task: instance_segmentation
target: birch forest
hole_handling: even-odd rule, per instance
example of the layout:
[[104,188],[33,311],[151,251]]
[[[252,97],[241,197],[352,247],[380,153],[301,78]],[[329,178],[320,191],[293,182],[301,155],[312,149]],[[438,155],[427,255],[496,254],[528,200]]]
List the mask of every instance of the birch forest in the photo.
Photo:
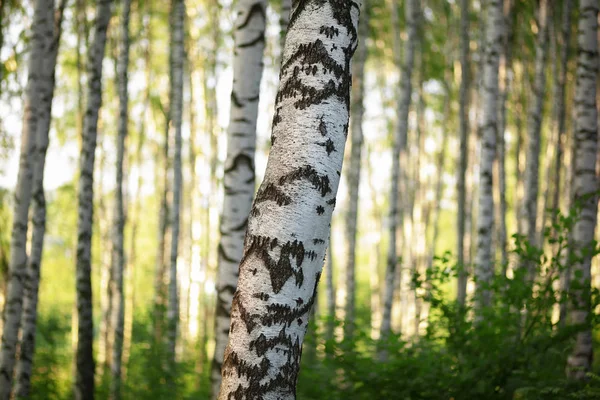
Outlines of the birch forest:
[[589,0],[0,0],[0,400],[35,399],[378,400],[527,400],[600,399],[600,320],[600,232],[598,228],[600,191],[600,2]]

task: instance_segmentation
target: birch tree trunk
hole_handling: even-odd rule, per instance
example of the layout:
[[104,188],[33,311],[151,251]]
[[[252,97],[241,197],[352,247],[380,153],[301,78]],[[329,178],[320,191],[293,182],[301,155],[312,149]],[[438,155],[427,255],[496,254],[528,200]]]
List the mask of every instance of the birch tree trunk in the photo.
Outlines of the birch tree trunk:
[[234,28],[234,38],[235,44],[233,65],[234,69],[230,121],[227,136],[227,154],[224,173],[224,200],[220,226],[221,238],[219,245],[217,284],[217,309],[215,325],[215,349],[211,374],[213,399],[217,397],[221,380],[221,368],[229,331],[231,304],[237,285],[239,263],[242,259],[245,235],[255,190],[255,165],[256,133],[260,88],[263,71],[263,55],[265,44],[266,12],[267,0],[240,0],[237,5],[237,18]]
[[363,0],[361,11],[363,15],[358,32],[358,44],[352,65],[352,72],[353,82],[351,94],[350,119],[351,143],[350,163],[348,171],[348,192],[349,204],[346,219],[346,240],[347,244],[346,263],[346,296],[344,330],[344,338],[352,339],[355,325],[355,301],[356,292],[355,271],[358,207],[363,139],[363,130],[362,126],[364,113],[364,72],[367,55],[366,41],[369,34],[368,16],[366,11],[368,6],[367,0]]
[[111,15],[111,0],[99,0],[97,4],[96,19],[94,26],[94,38],[89,50],[88,73],[88,88],[87,103],[84,124],[84,134],[81,152],[78,200],[78,230],[76,272],[76,281],[78,320],[78,335],[76,361],[75,398],[79,400],[94,399],[93,321],[92,308],[91,266],[91,249],[93,210],[93,175],[97,134],[98,116],[102,101],[102,63],[104,56],[106,41],[106,35]]
[[123,346],[124,320],[124,297],[123,280],[125,263],[124,238],[125,215],[123,193],[123,161],[126,150],[125,143],[128,132],[129,117],[128,112],[128,74],[130,41],[129,36],[129,29],[131,0],[124,0],[121,18],[121,48],[118,58],[118,69],[119,119],[118,126],[116,170],[116,182],[113,231],[113,249],[112,282],[113,286],[112,295],[112,327],[114,331],[112,349],[110,399],[119,399],[121,388],[121,366]]
[[[335,318],[336,301],[335,296],[335,286],[333,270],[334,269],[333,252],[331,237],[330,235],[329,245],[327,250],[326,259],[326,298],[328,322],[326,329],[325,338],[330,343],[334,340]],[[333,353],[330,345],[327,349],[332,351],[327,351],[327,354]]]
[[47,89],[50,82],[44,82],[49,77],[44,68],[53,37],[53,20],[54,0],[38,0],[35,4],[29,63],[29,70],[24,109],[23,128],[21,138],[20,161],[14,203],[10,250],[9,275],[3,320],[2,342],[0,350],[0,399],[10,399],[13,375],[16,361],[16,351],[23,310],[23,294],[31,294],[28,264],[28,259],[26,251],[29,209],[33,191],[39,201],[38,192],[31,189],[38,179],[38,165],[40,150],[40,132],[44,127],[45,122],[44,117],[52,99],[47,97]]
[[460,305],[464,305],[466,299],[467,275],[465,259],[466,209],[466,196],[467,192],[466,183],[466,177],[469,149],[468,151],[469,138],[468,99],[470,82],[469,49],[470,42],[469,35],[469,0],[460,0],[461,17],[460,28],[460,52],[461,80],[459,92],[459,135],[460,147],[457,184],[457,202],[458,206],[457,223],[457,262],[460,269],[457,284],[457,300]]
[[16,383],[14,395],[20,398],[30,397],[30,381],[33,365],[33,359],[35,351],[35,340],[37,317],[37,308],[41,261],[46,223],[46,206],[43,181],[46,153],[48,147],[52,105],[55,83],[55,72],[62,27],[63,14],[67,1],[62,0],[55,11],[52,3],[45,11],[49,14],[47,22],[52,28],[52,34],[45,38],[44,51],[44,57],[42,63],[42,73],[40,85],[41,105],[39,112],[37,131],[37,140],[34,158],[34,164],[32,196],[33,205],[32,218],[33,229],[28,267],[28,276],[24,285],[24,297],[19,357],[16,368]]
[[584,326],[584,330],[577,334],[575,345],[567,361],[567,375],[570,379],[583,380],[591,367],[593,347],[591,326],[589,321],[591,302],[591,259],[594,252],[594,234],[596,222],[598,199],[596,192],[598,188],[598,178],[596,174],[596,167],[598,148],[598,115],[596,94],[599,64],[598,49],[598,19],[599,5],[596,0],[580,0],[579,7],[577,77],[575,98],[576,116],[575,145],[575,167],[574,190],[575,199],[581,204],[581,213],[574,226],[573,250],[577,258],[572,267],[572,281],[579,281],[578,285],[571,285],[571,297],[573,308],[568,315],[570,324]]
[[222,384],[219,399],[237,398],[294,399],[302,345],[322,268],[342,165],[350,109],[351,57],[356,47],[359,4],[353,1],[310,0],[297,3],[291,17],[283,58],[279,90],[277,95],[273,125],[272,146],[263,182],[257,194],[249,219],[237,291],[233,298],[230,336],[224,359]]
[[493,166],[496,149],[499,83],[498,79],[499,61],[504,33],[504,24],[501,0],[489,0],[487,7],[485,43],[483,58],[482,100],[483,110],[480,129],[482,133],[479,192],[479,205],[477,221],[477,248],[475,272],[478,283],[478,290],[476,302],[478,308],[490,305],[491,294],[487,286],[493,277],[494,269],[492,253],[492,239],[494,220],[493,180]]
[[167,318],[167,352],[172,368],[175,364],[175,351],[178,328],[179,307],[177,277],[177,267],[180,221],[180,210],[182,186],[182,163],[181,159],[182,137],[183,91],[183,71],[185,55],[184,46],[184,29],[185,7],[184,0],[172,0],[171,7],[170,80],[170,92],[169,111],[174,140],[173,183],[173,196],[171,220],[171,239]]
[[498,215],[499,219],[498,223],[497,238],[503,272],[505,275],[508,263],[506,216],[507,212],[506,189],[506,149],[505,138],[507,121],[506,112],[506,104],[512,80],[512,29],[515,14],[513,0],[504,0],[504,21],[505,27],[500,65],[500,90],[498,124],[498,192],[499,196]]
[[164,159],[163,182],[160,203],[158,230],[158,246],[156,258],[154,286],[153,313],[154,335],[154,339],[157,344],[162,342],[164,325],[164,318],[166,303],[166,297],[164,280],[166,268],[166,263],[165,256],[167,244],[167,237],[169,212],[168,194],[170,190],[169,173],[171,165],[169,156],[170,152],[169,138],[170,140],[169,130],[170,120],[168,111],[165,113],[165,136],[162,151]]
[[[394,292],[396,269],[398,261],[397,246],[397,235],[399,215],[399,183],[401,172],[401,157],[406,148],[408,129],[408,116],[412,91],[412,73],[415,55],[415,47],[417,39],[417,21],[419,14],[419,0],[406,0],[405,5],[405,15],[408,33],[404,51],[404,60],[401,66],[400,88],[398,100],[397,121],[397,130],[393,137],[392,160],[392,180],[390,198],[389,225],[389,239],[385,280],[384,302],[382,320],[380,331],[380,338],[385,339],[391,328],[391,315]],[[396,28],[394,32],[395,41],[394,45],[396,60],[399,66],[400,50],[400,30]],[[396,2],[392,0],[392,25],[398,27],[398,16]]]
[[13,221],[11,236],[8,286],[3,316],[2,341],[0,351],[0,400],[9,399],[11,391],[16,358],[16,352],[23,308],[24,287],[28,279],[28,259],[26,251],[28,227],[28,217],[36,166],[36,156],[38,133],[42,124],[41,118],[46,101],[44,88],[48,83],[43,81],[46,75],[44,71],[47,43],[53,36],[53,14],[47,10],[54,10],[54,0],[36,0],[35,7],[30,48],[28,81],[25,94],[23,123],[18,176],[14,198]]
[[525,196],[524,200],[525,214],[525,233],[530,244],[536,246],[537,244],[537,209],[539,186],[539,164],[541,140],[541,134],[542,116],[545,93],[545,83],[546,79],[545,68],[547,55],[548,41],[548,4],[547,0],[541,0],[539,4],[538,15],[538,33],[536,45],[535,71],[532,101],[528,114],[528,123],[527,134],[528,138],[527,147],[525,178]]
[[292,0],[281,0],[280,19],[280,47],[282,54],[285,44],[285,39],[290,19],[292,7]]

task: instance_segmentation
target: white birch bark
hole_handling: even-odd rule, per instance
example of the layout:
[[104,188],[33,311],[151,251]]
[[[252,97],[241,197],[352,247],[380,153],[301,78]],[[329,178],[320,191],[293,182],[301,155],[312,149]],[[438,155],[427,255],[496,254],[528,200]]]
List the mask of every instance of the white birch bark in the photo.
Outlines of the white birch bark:
[[489,0],[487,7],[485,43],[483,58],[482,101],[483,110],[480,128],[482,135],[480,166],[479,199],[479,204],[477,222],[477,249],[475,267],[475,273],[478,285],[476,306],[481,307],[489,306],[491,294],[487,287],[493,277],[494,269],[492,253],[492,241],[494,221],[493,180],[493,166],[496,149],[499,81],[498,79],[499,61],[504,33],[504,23],[501,0]]
[[[392,180],[390,196],[389,227],[389,237],[385,283],[383,312],[380,330],[380,338],[385,339],[390,331],[391,327],[392,301],[393,303],[396,270],[398,262],[397,245],[397,232],[399,224],[399,183],[401,172],[401,157],[405,158],[402,154],[406,148],[408,129],[408,116],[412,91],[412,73],[415,56],[415,47],[417,39],[417,20],[419,16],[419,0],[406,0],[404,9],[407,27],[407,37],[404,50],[404,59],[401,65],[401,71],[397,115],[397,128],[393,138],[392,159]],[[394,32],[395,41],[394,46],[394,51],[396,55],[396,63],[400,65],[399,61],[400,55],[399,29],[397,27]],[[398,27],[398,15],[396,2],[392,0],[392,26]]]
[[369,29],[367,13],[367,1],[363,0],[361,12],[362,17],[358,32],[359,41],[352,65],[352,72],[353,82],[351,94],[350,124],[351,140],[351,149],[347,179],[349,204],[346,216],[346,287],[346,296],[344,330],[344,337],[350,340],[353,336],[355,321],[356,283],[355,272],[357,229],[358,206],[363,142],[363,118],[365,111],[364,102],[364,72],[367,55],[366,41],[369,34]]
[[239,263],[242,259],[245,235],[255,190],[255,165],[256,133],[260,88],[263,71],[263,55],[265,44],[266,12],[267,0],[240,0],[237,5],[237,17],[234,28],[234,39],[235,43],[233,65],[234,70],[230,119],[227,135],[227,155],[224,171],[224,200],[220,226],[221,238],[219,246],[217,281],[217,305],[215,327],[215,348],[211,375],[213,399],[217,397],[221,380],[221,368],[229,331],[231,304],[237,285]]
[[537,209],[539,186],[539,168],[541,140],[541,132],[543,105],[545,99],[546,63],[548,44],[548,0],[540,0],[538,14],[538,32],[536,45],[535,68],[532,99],[528,115],[526,168],[525,173],[525,196],[524,201],[525,229],[524,233],[531,245],[537,245]]
[[457,282],[457,302],[461,305],[465,305],[467,284],[467,276],[465,258],[466,212],[467,198],[466,177],[469,149],[468,151],[469,138],[468,99],[470,83],[469,48],[470,44],[469,33],[469,0],[460,0],[461,17],[460,28],[460,52],[461,80],[459,92],[459,111],[460,147],[457,184],[457,203],[458,207],[457,220],[457,262],[460,270]]
[[123,163],[126,150],[125,143],[128,132],[129,115],[128,110],[128,75],[130,42],[129,37],[129,28],[131,0],[124,0],[122,4],[121,25],[121,48],[119,53],[117,73],[119,102],[119,114],[117,144],[115,200],[113,218],[113,243],[112,272],[113,278],[111,282],[113,286],[112,293],[112,320],[113,338],[111,360],[111,374],[110,399],[120,399],[121,389],[121,371],[123,347],[124,323],[124,295],[123,282],[125,263],[124,240],[124,228],[126,220],[123,193]]
[[231,328],[223,366],[223,378],[219,399],[237,398],[256,399],[294,399],[302,345],[322,268],[341,170],[349,118],[350,60],[356,46],[359,4],[350,0],[309,0],[296,3],[291,18],[284,53],[272,135],[272,147],[263,181],[255,199],[249,219],[237,290],[233,299]]
[[43,81],[46,76],[44,72],[47,42],[53,35],[53,14],[47,10],[54,10],[54,0],[37,0],[35,4],[29,60],[28,80],[25,94],[23,124],[21,138],[19,169],[14,197],[13,220],[10,247],[9,274],[3,319],[2,341],[0,351],[0,400],[9,399],[11,393],[19,331],[21,327],[24,289],[28,279],[28,259],[26,250],[27,240],[29,211],[35,174],[38,133],[43,122],[41,119],[45,102],[52,100],[45,98],[44,86],[48,83]]
[[99,0],[96,4],[96,19],[94,25],[94,38],[89,49],[88,74],[88,88],[86,112],[84,119],[84,134],[80,159],[80,171],[78,195],[78,230],[76,268],[76,280],[78,323],[78,334],[76,358],[75,397],[78,400],[94,399],[93,317],[92,308],[91,264],[91,248],[93,213],[93,176],[99,112],[102,104],[102,63],[104,56],[107,30],[111,16],[111,0]]
[[514,17],[515,13],[513,0],[504,0],[504,20],[505,26],[501,58],[500,61],[500,90],[498,124],[498,190],[499,199],[498,212],[498,223],[497,238],[503,272],[505,275],[508,263],[506,216],[507,212],[506,189],[506,149],[505,138],[507,121],[506,118],[506,105],[512,81],[512,30]]
[[167,316],[167,350],[169,361],[173,367],[175,360],[175,351],[178,332],[179,302],[178,296],[177,265],[179,242],[181,197],[182,189],[182,163],[181,159],[182,137],[183,91],[183,71],[185,55],[184,44],[184,29],[185,7],[184,0],[172,0],[171,7],[170,78],[170,92],[169,111],[171,124],[169,128],[173,131],[174,143],[173,172],[173,194],[171,220],[171,237]]
[[56,9],[50,7],[46,10],[49,14],[47,22],[52,28],[51,34],[45,38],[42,78],[40,84],[41,104],[37,129],[37,140],[34,158],[34,164],[32,202],[33,200],[32,221],[33,228],[28,266],[28,277],[25,283],[21,334],[19,354],[16,369],[16,383],[14,395],[20,398],[30,397],[30,381],[33,365],[33,360],[35,349],[35,340],[37,317],[37,306],[42,254],[46,223],[46,205],[43,182],[46,153],[48,147],[51,118],[52,101],[54,92],[56,63],[62,30],[63,13],[66,6],[66,0],[62,0]]
[[575,224],[573,235],[573,250],[577,259],[572,265],[571,282],[579,281],[578,285],[571,284],[571,294],[572,308],[569,313],[569,324],[584,326],[584,330],[577,334],[575,345],[567,361],[567,376],[572,379],[583,380],[591,367],[593,348],[592,333],[589,318],[590,314],[591,260],[594,248],[594,234],[596,222],[598,199],[596,192],[598,188],[598,178],[596,172],[596,165],[598,153],[598,116],[596,91],[599,67],[598,40],[598,19],[599,5],[596,0],[580,0],[579,6],[577,76],[575,99],[576,115],[575,146],[574,196],[581,206],[581,213]]

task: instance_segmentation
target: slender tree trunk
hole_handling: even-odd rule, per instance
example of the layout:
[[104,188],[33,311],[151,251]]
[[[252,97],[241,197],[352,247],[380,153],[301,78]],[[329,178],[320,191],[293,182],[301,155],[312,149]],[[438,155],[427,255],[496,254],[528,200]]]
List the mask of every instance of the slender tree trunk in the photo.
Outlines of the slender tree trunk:
[[32,22],[32,33],[27,87],[25,92],[23,127],[21,138],[19,169],[14,199],[13,222],[11,237],[8,287],[3,318],[2,344],[0,350],[0,400],[9,399],[16,359],[16,352],[23,308],[24,285],[28,279],[28,259],[26,251],[28,227],[28,217],[36,166],[36,156],[38,133],[43,122],[39,120],[44,111],[45,102],[50,100],[44,98],[44,87],[49,83],[43,81],[46,74],[44,70],[44,60],[46,56],[47,41],[53,37],[53,14],[47,10],[54,10],[54,0],[36,0],[35,5],[34,18]]
[[[568,58],[570,50],[572,4],[571,0],[566,0],[563,4],[563,9],[560,46],[560,69],[558,82],[556,82],[555,101],[555,115],[557,120],[555,122],[558,136],[558,140],[553,174],[555,181],[552,204],[553,209],[560,209],[561,181],[561,172],[566,143],[569,141],[566,122],[566,87],[568,67]],[[565,176],[565,188],[561,191],[568,194],[567,202],[562,204],[567,206],[561,209],[565,211],[572,207],[571,199],[573,191],[568,189],[570,185],[569,182],[574,182],[573,169],[573,154],[568,148],[567,150],[570,154],[570,165],[566,167]],[[566,268],[561,273],[560,281],[561,293],[566,293],[570,285],[570,268]],[[561,327],[566,323],[567,310],[567,302],[561,302],[559,308],[559,320]],[[558,214],[555,212],[552,217],[552,225],[555,225]],[[570,236],[568,240],[572,240],[572,232]],[[566,265],[568,262],[568,257],[565,261]],[[566,253],[567,258],[570,249]]]
[[45,11],[49,14],[47,23],[52,25],[52,35],[45,38],[42,77],[40,84],[41,104],[39,111],[37,131],[37,140],[34,158],[33,186],[32,191],[33,208],[32,215],[33,229],[31,243],[30,256],[28,262],[28,276],[24,285],[24,297],[19,357],[16,368],[16,383],[14,395],[20,398],[30,397],[30,380],[32,371],[35,348],[35,340],[37,317],[37,308],[41,261],[46,223],[46,205],[44,191],[44,170],[46,154],[49,142],[52,102],[55,84],[55,72],[62,27],[63,14],[67,1],[61,0],[56,11],[53,6]]
[[165,134],[163,147],[162,151],[164,160],[163,181],[160,203],[158,230],[158,245],[155,269],[153,311],[154,339],[156,344],[160,344],[163,338],[164,320],[165,309],[166,305],[165,280],[166,263],[165,256],[167,244],[168,221],[170,212],[168,200],[168,194],[170,190],[170,182],[169,173],[171,165],[170,158],[170,145],[169,141],[170,137],[169,132],[170,120],[169,113],[165,112]]
[[498,196],[499,201],[498,210],[498,223],[497,238],[503,273],[505,275],[508,264],[506,215],[507,211],[506,188],[506,149],[505,138],[507,122],[506,109],[506,105],[512,81],[512,29],[515,14],[513,0],[504,0],[504,20],[505,28],[503,41],[502,52],[500,59],[500,78],[499,82],[500,88],[498,126]]
[[484,307],[490,305],[491,293],[486,286],[490,283],[494,273],[494,267],[492,253],[492,239],[494,220],[493,180],[493,166],[496,149],[498,105],[498,77],[499,61],[504,33],[504,24],[501,0],[489,0],[487,7],[486,28],[482,89],[483,114],[480,129],[482,133],[480,168],[479,205],[477,220],[478,233],[477,244],[476,267],[475,272],[479,285],[477,300],[477,307]]
[[348,170],[348,192],[349,204],[346,219],[346,240],[347,244],[346,263],[346,294],[344,336],[347,340],[353,337],[355,322],[355,302],[356,290],[355,273],[358,208],[363,139],[363,130],[362,126],[364,113],[364,72],[367,55],[366,41],[369,34],[369,24],[366,10],[368,6],[367,1],[363,0],[361,15],[363,15],[359,29],[359,40],[352,66],[352,72],[353,82],[351,94],[350,119],[351,143],[350,164]]
[[[170,83],[170,102],[169,111],[174,140],[173,183],[173,198],[171,218],[171,239],[167,318],[167,352],[171,367],[175,366],[175,351],[178,328],[179,307],[177,277],[177,265],[179,242],[181,194],[182,190],[182,165],[181,161],[182,131],[183,87],[183,69],[185,56],[184,45],[184,27],[185,5],[184,0],[172,0],[171,18]],[[175,373],[171,368],[170,373]]]
[[576,115],[575,148],[575,168],[574,191],[576,202],[580,202],[581,213],[574,226],[573,250],[577,258],[572,267],[572,280],[578,280],[580,285],[571,286],[571,298],[573,307],[569,314],[569,324],[583,326],[584,330],[577,334],[575,345],[567,361],[567,377],[576,380],[584,380],[591,367],[593,347],[592,332],[589,318],[591,310],[591,261],[595,246],[594,240],[598,200],[598,178],[596,174],[596,168],[598,148],[598,115],[596,94],[599,65],[598,42],[598,19],[599,5],[596,0],[580,0],[579,7],[577,75],[575,99]]
[[130,42],[129,37],[129,29],[131,0],[124,0],[121,18],[121,48],[118,58],[118,75],[119,115],[117,145],[115,205],[113,219],[113,249],[112,282],[113,286],[112,307],[112,327],[114,334],[112,350],[110,399],[119,399],[121,395],[121,366],[123,346],[124,316],[124,295],[123,280],[125,263],[124,240],[125,213],[123,195],[123,163],[125,152],[126,138],[128,134],[128,123],[129,119],[128,110],[128,75]]
[[232,319],[229,342],[225,352],[222,385],[219,399],[237,398],[265,398],[294,399],[302,345],[322,268],[342,164],[349,117],[351,76],[350,60],[356,46],[359,5],[353,1],[309,0],[305,2],[297,2],[291,18],[284,53],[279,91],[276,100],[271,149],[264,180],[257,194],[249,219],[238,285],[232,304]]
[[240,0],[237,5],[237,19],[234,26],[234,37],[235,45],[233,67],[234,67],[231,111],[227,139],[227,157],[225,162],[223,211],[221,216],[217,284],[217,308],[215,332],[216,342],[211,374],[213,399],[217,397],[221,381],[221,368],[229,331],[232,299],[237,286],[239,261],[243,258],[244,239],[255,189],[255,168],[256,132],[260,87],[263,71],[263,55],[265,44],[266,12],[267,1],[263,0]]
[[458,206],[457,223],[457,262],[460,269],[457,284],[457,300],[460,305],[465,305],[468,274],[467,276],[465,259],[466,209],[466,196],[467,192],[466,185],[466,175],[468,163],[468,156],[469,152],[468,148],[469,138],[468,100],[470,81],[469,48],[470,44],[469,33],[469,0],[460,0],[461,15],[460,32],[460,51],[461,79],[459,95],[459,125],[460,147],[458,171],[457,184],[457,202]]
[[106,42],[106,35],[111,15],[111,0],[98,0],[96,19],[94,27],[94,38],[89,53],[88,91],[86,111],[84,123],[84,135],[81,153],[78,201],[78,231],[76,273],[76,278],[78,318],[78,338],[76,360],[75,399],[93,399],[94,395],[93,327],[91,273],[91,247],[93,212],[93,175],[97,134],[98,116],[102,101],[102,65]]
[[[280,19],[280,45],[281,53],[283,53],[285,43],[285,39],[290,19],[292,7],[292,0],[281,0]],[[283,57],[283,54],[280,55]]]
[[[326,341],[330,342],[331,344],[334,339],[335,319],[335,315],[336,305],[334,276],[333,269],[334,271],[333,248],[330,234],[329,245],[326,256],[326,297],[328,322],[325,335]],[[327,349],[332,350],[327,352],[329,354],[333,352],[333,350],[330,345]]]
[[[389,238],[385,284],[383,313],[380,331],[380,338],[385,340],[391,328],[391,314],[396,271],[398,260],[396,239],[399,217],[399,183],[401,172],[401,158],[405,158],[408,129],[408,115],[412,91],[412,72],[414,64],[415,48],[417,37],[417,20],[419,16],[419,0],[406,0],[405,5],[405,15],[407,26],[408,36],[406,40],[404,52],[404,60],[401,67],[400,88],[397,113],[398,119],[397,131],[394,135],[392,154],[392,180],[390,198],[389,227]],[[399,63],[400,48],[399,37],[400,33],[397,27],[394,31],[395,41],[394,45],[397,63]],[[398,14],[396,2],[392,0],[392,25],[398,27]]]
[[[539,185],[539,164],[541,140],[541,131],[543,107],[545,97],[546,63],[548,44],[548,0],[540,0],[538,14],[538,33],[536,45],[535,73],[534,77],[533,96],[528,114],[526,170],[525,171],[525,196],[524,200],[525,222],[525,234],[530,244],[537,246],[537,209]],[[531,278],[534,271],[529,271]]]

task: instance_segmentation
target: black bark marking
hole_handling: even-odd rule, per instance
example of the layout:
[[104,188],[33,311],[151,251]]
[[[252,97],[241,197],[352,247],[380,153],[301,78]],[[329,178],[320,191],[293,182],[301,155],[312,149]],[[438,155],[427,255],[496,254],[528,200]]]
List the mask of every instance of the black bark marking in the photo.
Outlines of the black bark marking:
[[254,16],[258,13],[262,18],[266,20],[266,15],[265,11],[263,7],[260,3],[256,3],[254,4],[253,4],[248,13],[245,20],[238,26],[235,28],[238,30],[245,28],[249,23]]
[[270,200],[276,202],[280,206],[288,205],[291,204],[292,198],[288,196],[280,189],[272,183],[268,183],[264,188],[261,187],[257,193],[256,197],[255,204],[258,204]]
[[325,140],[327,141],[320,143],[316,143],[319,145],[325,147],[325,149],[327,153],[328,157],[332,152],[336,151],[333,141],[330,139]]
[[333,38],[335,36],[339,36],[339,30],[334,26],[322,26],[320,29],[320,34],[324,34],[325,36],[329,38]]
[[[245,261],[249,255],[254,254],[264,262],[266,268],[269,273],[272,288],[276,294],[280,292],[285,283],[294,275],[297,286],[301,286],[304,279],[304,275],[302,269],[300,268],[305,256],[305,250],[302,242],[295,240],[292,242],[289,241],[281,246],[279,258],[277,261],[270,255],[269,251],[273,251],[277,245],[277,241],[266,237],[256,236],[251,238],[248,246],[240,265],[243,266]],[[294,259],[296,268],[292,266],[292,259]]]
[[317,238],[313,239],[313,244],[315,245],[319,244],[323,244],[326,242],[322,239]]
[[297,169],[279,178],[279,184],[282,185],[286,183],[301,179],[305,179],[312,183],[315,189],[319,190],[321,192],[321,196],[323,197],[332,192],[330,185],[329,178],[327,175],[320,175],[311,165],[306,165],[306,166],[297,168]]
[[240,300],[240,296],[239,292],[236,292],[233,298],[232,303],[232,310],[237,309],[240,315],[240,319],[244,322],[248,333],[251,333],[257,324],[254,320],[258,315],[251,314],[247,311]]
[[336,198],[333,198],[331,199],[326,202],[327,204],[332,206],[335,207],[336,203]]
[[317,205],[316,211],[318,215],[323,215],[325,211],[324,207],[319,205],[318,207]]

